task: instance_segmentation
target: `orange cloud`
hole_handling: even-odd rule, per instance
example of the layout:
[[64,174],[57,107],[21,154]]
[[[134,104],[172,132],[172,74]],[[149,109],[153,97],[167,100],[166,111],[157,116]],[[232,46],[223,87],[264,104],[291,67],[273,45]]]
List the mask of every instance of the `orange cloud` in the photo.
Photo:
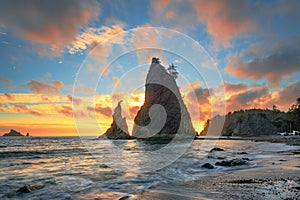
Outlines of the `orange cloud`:
[[194,29],[197,22],[205,24],[208,32],[214,37],[217,42],[221,42],[224,46],[229,46],[229,41],[240,34],[256,30],[257,26],[255,21],[253,12],[254,8],[250,6],[249,2],[245,0],[231,0],[213,1],[199,0],[185,1],[177,0],[173,1],[167,0],[154,0],[152,3],[152,7],[149,12],[154,25],[163,26],[185,32],[188,30]]
[[14,110],[16,110],[16,112],[26,113],[37,116],[41,116],[45,115],[41,113],[28,108],[26,105],[22,104],[15,104],[13,107]]
[[118,87],[120,85],[120,81],[118,77],[113,77],[113,81],[114,87]]
[[29,1],[3,1],[0,8],[0,23],[18,35],[30,41],[48,45],[55,51],[59,51],[63,50],[63,47],[69,44],[74,38],[77,33],[80,26],[85,26],[89,20],[97,17],[99,13],[99,5],[96,0],[86,1],[79,1],[75,0],[55,2],[51,2],[29,0]]
[[0,102],[5,103],[45,103],[43,102],[50,103],[64,103],[69,102],[68,98],[65,96],[46,95],[42,94],[37,94],[19,93],[10,94],[4,93],[6,94],[0,94]]
[[227,107],[228,111],[232,111],[241,109],[260,108],[261,108],[268,102],[266,101],[269,96],[269,92],[267,88],[261,88],[259,89],[251,89],[244,92],[239,93],[231,96],[227,101]]
[[31,92],[41,94],[51,94],[60,93],[60,88],[64,86],[64,84],[60,81],[53,81],[49,84],[35,80],[32,80],[22,86],[29,87]]
[[252,31],[256,29],[256,25],[253,20],[252,11],[248,1],[244,0],[233,0],[213,1],[197,0],[193,0],[193,4],[194,4],[197,15],[200,22],[206,23],[208,32],[215,37],[216,40],[223,43],[225,46],[229,46],[229,40],[241,33]]
[[110,107],[101,107],[101,105],[97,104],[95,108],[90,108],[90,110],[96,111],[98,113],[107,117],[112,117],[112,108]]
[[225,89],[226,93],[237,93],[247,90],[248,86],[247,84],[241,83],[236,84],[232,84],[228,82],[224,82]]
[[11,101],[14,100],[14,96],[15,95],[6,93],[2,96],[5,96],[7,100]]
[[56,109],[57,113],[62,114],[68,117],[73,117],[73,111],[71,106],[69,105],[60,105],[58,106],[57,104]]
[[74,105],[78,105],[82,103],[82,99],[78,98],[74,98],[71,94],[68,94],[67,97],[71,103],[72,102]]
[[193,5],[190,1],[174,0],[152,0],[151,3],[149,14],[151,17],[151,23],[155,26],[161,26],[185,32],[188,30],[194,29],[196,24],[197,24],[197,16],[195,11],[194,10]]

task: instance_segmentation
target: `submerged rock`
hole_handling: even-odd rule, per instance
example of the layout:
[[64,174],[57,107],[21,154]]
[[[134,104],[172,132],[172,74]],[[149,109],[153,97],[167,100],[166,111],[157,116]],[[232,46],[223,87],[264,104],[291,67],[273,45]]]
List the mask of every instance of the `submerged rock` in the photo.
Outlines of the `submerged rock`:
[[146,84],[145,99],[144,103],[138,112],[134,120],[135,123],[133,128],[132,135],[136,137],[150,140],[153,139],[173,139],[176,134],[176,138],[194,138],[196,132],[193,127],[190,116],[182,99],[179,89],[173,76],[172,77],[159,62],[152,62],[146,80]]
[[119,200],[126,200],[130,199],[130,196],[126,196],[119,198]]
[[26,184],[26,185],[22,187],[15,192],[20,193],[27,193],[31,192],[35,190],[35,188],[28,184]]
[[213,165],[209,163],[206,163],[201,166],[202,168],[213,169],[215,167]]
[[249,153],[246,152],[237,152],[237,154],[245,155]]
[[216,147],[212,149],[211,148],[210,152],[217,151],[224,151],[224,149],[217,147]]
[[247,164],[247,161],[244,159],[231,159],[233,160],[228,160],[217,162],[216,161],[215,165],[224,166],[234,166],[243,165]]
[[23,135],[19,132],[18,132],[13,129],[11,129],[9,133],[4,134],[3,136],[25,136]]
[[122,114],[121,101],[120,101],[114,111],[113,116],[113,121],[110,128],[108,129],[107,130],[103,135],[99,136],[99,138],[105,138],[105,136],[109,139],[130,139],[131,137],[129,134],[125,116],[123,119]]

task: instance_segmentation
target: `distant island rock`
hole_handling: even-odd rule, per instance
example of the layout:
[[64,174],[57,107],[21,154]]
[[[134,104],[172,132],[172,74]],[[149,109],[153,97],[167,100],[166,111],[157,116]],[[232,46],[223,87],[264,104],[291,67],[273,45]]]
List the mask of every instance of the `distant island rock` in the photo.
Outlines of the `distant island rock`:
[[[232,113],[228,113],[225,117],[225,121],[221,135],[224,136],[254,136],[271,135],[275,135],[279,132],[287,131],[289,128],[289,123],[286,116],[286,113],[276,110],[250,109],[252,110],[245,110],[236,111]],[[210,126],[212,126],[210,131],[213,133],[214,131],[214,124],[220,122],[224,116],[216,116],[207,122],[203,130],[200,135],[206,135]]]
[[19,132],[15,131],[17,130],[11,129],[9,133],[6,133],[2,136],[25,136],[23,135]]
[[99,139],[106,139],[104,138],[113,139],[130,139],[132,138],[129,134],[128,128],[125,116],[123,119],[122,114],[121,101],[119,101],[117,106],[114,111],[113,116],[113,121],[110,128],[107,129],[107,130],[103,135],[99,136]]
[[[151,65],[146,78],[146,83],[145,100],[134,120],[134,125],[132,135],[138,138],[150,140],[153,139],[173,139],[175,136],[185,138],[195,137],[196,133],[191,121],[191,118],[183,101],[174,77],[166,71],[165,67],[161,65],[158,58],[153,58]],[[165,111],[165,116],[158,110],[153,112],[150,119],[151,111],[151,107],[157,106],[159,105],[158,109],[163,107]],[[161,123],[164,117],[166,120],[164,124]]]

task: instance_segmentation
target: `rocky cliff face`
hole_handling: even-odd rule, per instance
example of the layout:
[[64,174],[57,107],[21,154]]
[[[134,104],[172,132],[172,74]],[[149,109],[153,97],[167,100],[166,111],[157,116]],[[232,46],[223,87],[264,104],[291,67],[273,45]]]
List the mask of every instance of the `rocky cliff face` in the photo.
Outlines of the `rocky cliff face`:
[[121,105],[121,101],[120,101],[114,111],[113,116],[113,121],[110,128],[103,134],[105,135],[101,135],[99,138],[105,138],[105,136],[109,139],[129,139],[131,138],[128,131],[128,127],[126,122],[126,118],[125,117],[123,118],[121,113],[122,111]]
[[170,74],[168,74],[164,67],[157,62],[152,62],[146,80],[145,102],[138,112],[134,120],[135,123],[132,134],[137,138],[152,139],[171,139],[175,137],[178,138],[183,138],[187,137],[190,138],[195,136],[195,131],[192,125],[190,116],[185,105],[184,104],[179,90],[175,80]]
[[19,132],[18,132],[13,129],[11,129],[9,133],[4,134],[3,136],[25,136],[23,135]]
[[[285,118],[286,117],[284,112],[268,110],[254,109],[250,110],[242,111],[237,111],[233,113],[227,114],[222,132],[222,136],[253,136],[268,135],[272,135],[288,130],[288,123]],[[208,127],[213,125],[218,119],[220,116],[212,119],[209,124],[208,123],[201,133],[201,135],[207,134]]]

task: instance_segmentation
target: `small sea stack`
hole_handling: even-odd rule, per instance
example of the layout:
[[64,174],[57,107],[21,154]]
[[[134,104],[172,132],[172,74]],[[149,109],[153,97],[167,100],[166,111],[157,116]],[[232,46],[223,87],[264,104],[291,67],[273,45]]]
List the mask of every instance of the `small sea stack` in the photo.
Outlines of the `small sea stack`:
[[6,133],[3,135],[4,137],[9,136],[17,137],[20,136],[25,136],[23,135],[19,132],[15,131],[17,130],[11,129],[9,133]]
[[109,139],[131,139],[131,137],[129,134],[128,128],[125,116],[123,119],[122,114],[122,110],[121,105],[122,101],[119,101],[117,106],[114,111],[113,116],[113,121],[110,128],[108,128],[106,132],[103,135],[99,136],[99,139],[105,139],[105,137]]

